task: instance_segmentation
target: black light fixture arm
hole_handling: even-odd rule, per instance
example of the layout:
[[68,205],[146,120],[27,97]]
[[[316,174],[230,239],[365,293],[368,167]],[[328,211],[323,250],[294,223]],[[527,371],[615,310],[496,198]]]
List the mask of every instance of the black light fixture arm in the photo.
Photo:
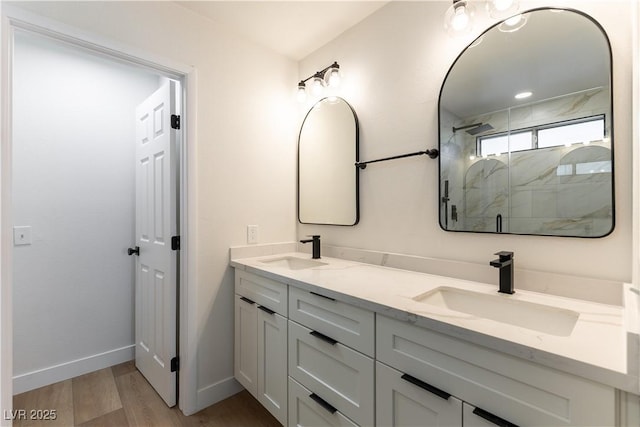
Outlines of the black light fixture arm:
[[304,79],[300,81],[299,86],[304,86],[306,82],[315,77],[323,78],[325,73],[330,69],[333,68],[339,69],[340,67],[336,60],[335,62],[334,60],[333,64],[332,64]]
[[437,158],[439,155],[438,149],[426,149],[428,150],[421,151],[405,154],[383,158],[364,162],[358,162],[354,164],[361,169],[365,169],[368,164],[397,159],[416,156],[422,155],[426,155],[433,159]]

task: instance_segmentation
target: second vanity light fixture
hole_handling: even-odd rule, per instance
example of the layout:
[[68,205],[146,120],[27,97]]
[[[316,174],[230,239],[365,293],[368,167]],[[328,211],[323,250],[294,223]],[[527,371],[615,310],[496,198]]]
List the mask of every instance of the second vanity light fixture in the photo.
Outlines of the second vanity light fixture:
[[335,87],[339,86],[341,80],[340,67],[337,62],[334,62],[330,65],[310,76],[300,81],[298,85],[297,97],[299,102],[305,102],[307,94],[306,90],[307,82],[311,81],[310,83],[312,94],[317,97],[323,94],[325,86]]
[[[453,0],[452,4],[446,12],[444,25],[450,35],[454,35],[467,33],[471,30],[473,22],[473,17],[475,13],[475,7],[471,0]],[[486,10],[492,18],[504,18],[512,15],[519,9],[519,0],[488,0],[486,3]],[[473,2],[478,2],[478,0],[473,0]]]

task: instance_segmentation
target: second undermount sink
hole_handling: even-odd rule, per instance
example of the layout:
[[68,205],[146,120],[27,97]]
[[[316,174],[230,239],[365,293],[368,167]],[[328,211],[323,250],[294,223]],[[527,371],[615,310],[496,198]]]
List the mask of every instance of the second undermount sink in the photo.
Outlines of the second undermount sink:
[[287,268],[291,270],[298,270],[305,269],[327,265],[327,263],[316,260],[310,259],[301,258],[289,256],[284,256],[286,257],[282,257],[259,261],[270,266],[275,266]]
[[412,298],[415,301],[502,323],[521,327],[551,335],[562,336],[570,336],[580,315],[574,311],[526,301],[517,300],[507,295],[482,293],[450,287],[439,287],[429,292]]

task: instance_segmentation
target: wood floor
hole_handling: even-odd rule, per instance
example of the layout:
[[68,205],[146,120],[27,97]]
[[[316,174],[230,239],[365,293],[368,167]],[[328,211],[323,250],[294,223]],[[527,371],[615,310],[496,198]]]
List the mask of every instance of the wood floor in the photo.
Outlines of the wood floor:
[[[169,408],[166,405],[135,367],[133,361],[114,366],[14,396],[14,414],[19,414],[16,410],[25,409],[26,419],[15,418],[14,427],[59,426],[107,427],[148,426],[176,426],[183,427],[200,426],[223,427],[276,427],[281,426],[276,419],[253,398],[246,390],[188,417],[184,416],[177,407]],[[56,414],[56,420],[30,420],[30,415],[42,415],[54,409]],[[31,410],[44,410],[40,414]]]

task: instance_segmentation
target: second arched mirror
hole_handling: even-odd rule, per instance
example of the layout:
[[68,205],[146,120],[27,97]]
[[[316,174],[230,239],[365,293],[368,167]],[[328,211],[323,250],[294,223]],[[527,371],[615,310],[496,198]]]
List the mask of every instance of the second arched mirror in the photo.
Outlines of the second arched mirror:
[[442,86],[439,107],[440,161],[440,225],[446,231],[463,231],[584,237],[600,237],[609,234],[614,228],[611,48],[604,30],[590,17],[577,11],[545,8],[529,11],[493,26],[466,48],[454,62]]

